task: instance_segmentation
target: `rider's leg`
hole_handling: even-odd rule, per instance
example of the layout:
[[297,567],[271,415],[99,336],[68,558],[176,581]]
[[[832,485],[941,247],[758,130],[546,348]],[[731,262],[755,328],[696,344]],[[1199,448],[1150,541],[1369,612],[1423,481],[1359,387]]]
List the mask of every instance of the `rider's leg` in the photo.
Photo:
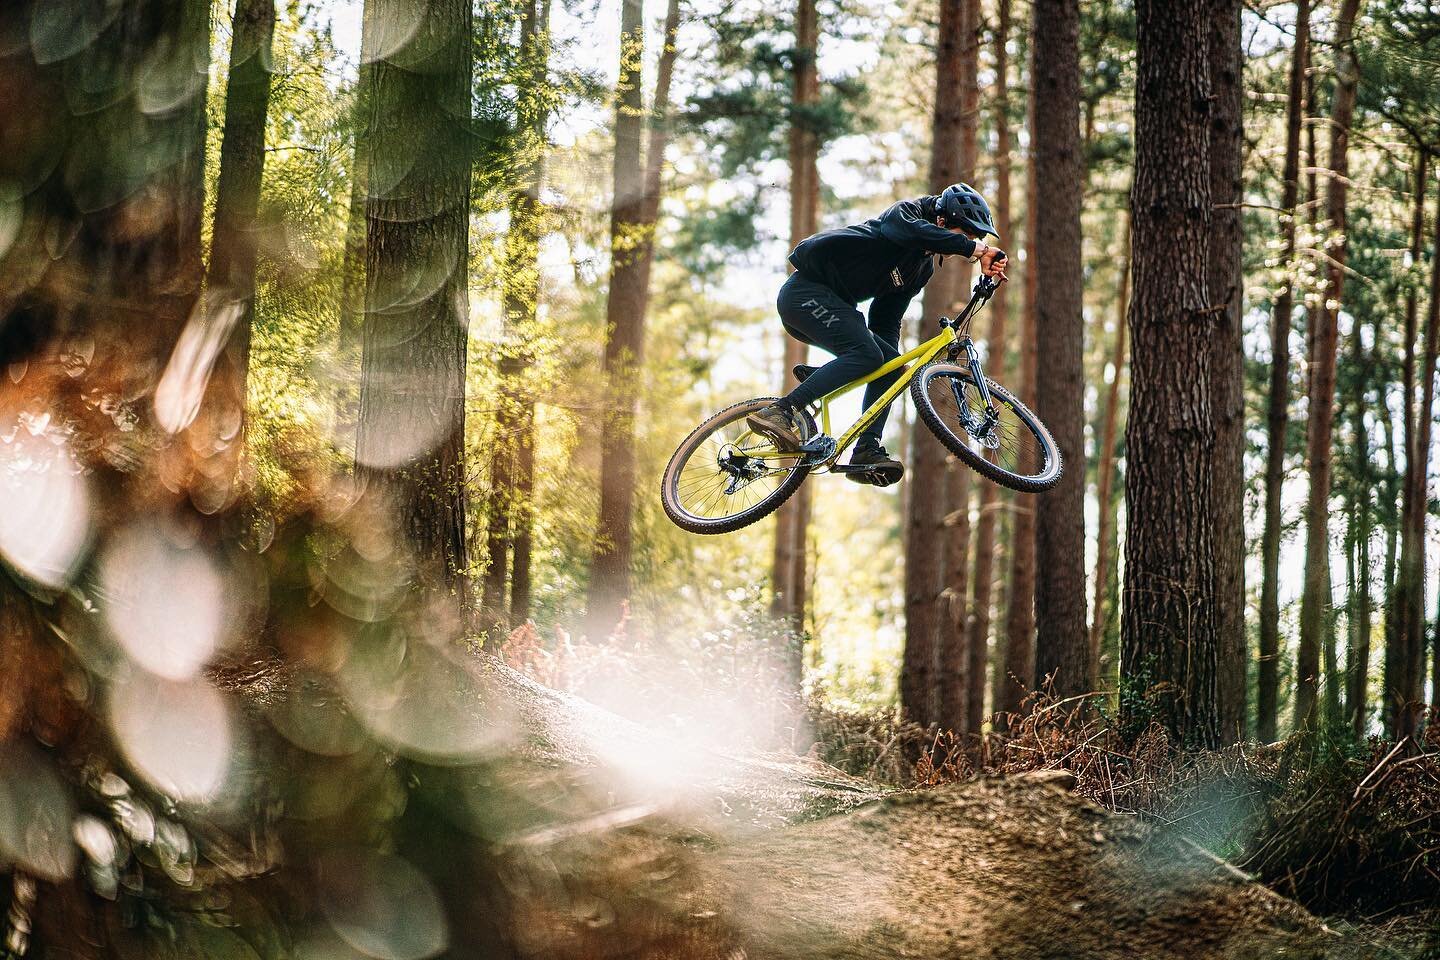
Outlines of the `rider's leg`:
[[[869,328],[882,353],[884,363],[899,357],[900,317],[895,317],[893,321],[887,322],[883,320],[877,325],[872,324]],[[863,399],[864,409],[868,409],[870,405],[880,398],[903,374],[904,370],[897,370],[867,384]],[[867,426],[857,440],[857,448],[864,446],[880,447],[884,428],[888,417],[889,404],[878,415],[873,423]]]
[[788,395],[783,402],[793,408],[806,406],[838,388],[871,372],[888,358],[881,341],[869,330],[860,311],[825,286],[793,274],[781,288],[777,305],[783,324],[791,334],[804,342],[818,345],[836,354],[836,358],[821,367]]

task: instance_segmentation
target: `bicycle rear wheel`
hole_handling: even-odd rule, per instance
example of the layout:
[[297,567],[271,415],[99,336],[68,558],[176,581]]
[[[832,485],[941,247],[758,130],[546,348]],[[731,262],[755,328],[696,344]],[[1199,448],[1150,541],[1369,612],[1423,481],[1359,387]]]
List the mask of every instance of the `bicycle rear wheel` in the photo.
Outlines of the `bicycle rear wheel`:
[[1056,485],[1063,469],[1061,452],[1045,426],[1022,402],[1003,387],[986,377],[986,382],[996,413],[989,417],[970,367],[947,362],[937,362],[927,365],[911,383],[911,394],[922,421],[950,451],[979,473],[1000,485],[1023,492],[1042,492]]
[[[776,398],[759,398],[732,405],[709,418],[687,437],[673,455],[663,475],[661,486],[662,502],[667,516],[680,528],[699,534],[717,534],[735,531],[766,517],[794,493],[811,470],[802,464],[803,453],[780,451],[772,440],[749,429],[746,416],[774,402]],[[807,411],[796,411],[808,436],[816,434],[815,424]]]

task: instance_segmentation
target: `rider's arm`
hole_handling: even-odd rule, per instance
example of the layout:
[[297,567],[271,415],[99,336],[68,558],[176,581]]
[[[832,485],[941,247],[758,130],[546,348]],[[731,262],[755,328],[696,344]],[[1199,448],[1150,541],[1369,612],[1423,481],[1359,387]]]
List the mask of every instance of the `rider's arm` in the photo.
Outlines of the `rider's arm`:
[[880,218],[880,231],[885,238],[904,247],[945,255],[957,255],[969,258],[975,250],[976,242],[962,234],[954,233],[924,219],[918,203],[911,199],[893,204]]

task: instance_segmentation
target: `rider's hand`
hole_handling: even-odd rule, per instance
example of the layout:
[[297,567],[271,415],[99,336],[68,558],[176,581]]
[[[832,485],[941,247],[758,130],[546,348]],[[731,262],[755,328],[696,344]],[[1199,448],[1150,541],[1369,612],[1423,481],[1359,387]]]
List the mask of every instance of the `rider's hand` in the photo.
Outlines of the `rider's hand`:
[[980,254],[979,261],[981,273],[992,278],[998,278],[1002,283],[1008,280],[1005,270],[1008,264],[1008,260],[1004,251],[998,248],[986,245]]

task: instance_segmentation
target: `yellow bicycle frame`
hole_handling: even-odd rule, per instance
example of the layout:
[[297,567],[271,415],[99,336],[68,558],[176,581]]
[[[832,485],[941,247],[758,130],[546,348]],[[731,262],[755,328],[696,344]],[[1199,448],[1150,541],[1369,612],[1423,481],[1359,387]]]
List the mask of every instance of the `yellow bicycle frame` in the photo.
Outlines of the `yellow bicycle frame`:
[[[909,351],[887,362],[869,374],[846,384],[819,399],[822,432],[828,435],[831,431],[830,403],[850,391],[913,363],[909,376],[902,377],[879,398],[861,413],[860,417],[837,439],[835,450],[828,459],[814,466],[827,467],[834,464],[840,456],[858,436],[901,391],[907,388],[914,374],[957,340],[957,334],[953,326],[946,326],[939,334]],[[797,455],[793,452],[754,452],[747,454],[757,459],[790,459]]]

